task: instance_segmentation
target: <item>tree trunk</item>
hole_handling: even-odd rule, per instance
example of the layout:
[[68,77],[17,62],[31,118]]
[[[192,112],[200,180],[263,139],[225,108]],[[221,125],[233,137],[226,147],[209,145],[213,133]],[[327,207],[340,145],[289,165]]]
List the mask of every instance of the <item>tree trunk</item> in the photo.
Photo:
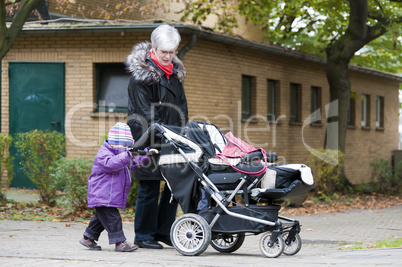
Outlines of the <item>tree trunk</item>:
[[[344,153],[345,151],[347,119],[349,108],[351,89],[350,81],[348,73],[348,64],[355,53],[367,43],[368,26],[366,25],[368,12],[367,0],[354,0],[350,2],[350,10],[349,25],[345,33],[337,39],[329,44],[326,49],[327,59],[327,79],[329,84],[331,105],[334,108],[330,108],[331,115],[339,115],[328,118],[328,122],[334,122],[338,117],[338,131],[337,138],[338,143],[336,146],[336,136],[331,140],[327,140],[326,147],[332,149],[338,149]],[[335,101],[337,101],[338,108],[336,111]]]
[[[345,154],[346,150],[346,136],[347,122],[351,91],[351,87],[348,72],[348,64],[355,53],[365,45],[374,39],[382,35],[387,31],[386,28],[391,22],[382,16],[384,14],[379,14],[371,13],[371,16],[377,16],[378,23],[372,26],[367,25],[368,9],[368,0],[354,0],[350,2],[350,9],[349,24],[347,29],[344,34],[329,44],[326,49],[327,61],[326,73],[330,89],[330,113],[328,117],[328,126],[337,122],[337,134],[332,134],[332,138],[326,138],[325,147],[329,149],[338,149]],[[350,184],[345,176],[345,182]],[[342,172],[344,175],[344,168]]]
[[[326,144],[325,145],[326,149],[339,150],[344,154],[346,150],[346,142],[347,124],[351,91],[351,87],[348,72],[348,67],[349,59],[342,56],[344,53],[343,48],[346,48],[340,40],[332,46],[327,46],[327,63],[326,70],[330,91],[330,107],[327,122],[328,124],[327,131],[336,131],[334,132],[327,132]],[[340,162],[341,166],[340,184],[337,190],[345,191],[346,189],[351,187],[351,183],[345,174],[344,161]]]
[[[330,102],[329,115],[327,121],[329,126],[337,126],[329,128],[337,133],[332,133],[331,138],[327,138],[325,146],[328,149],[338,149],[344,154],[346,150],[346,133],[350,99],[351,91],[351,86],[348,71],[348,64],[356,52],[366,44],[368,28],[366,24],[368,12],[367,7],[367,0],[355,0],[350,2],[350,15],[348,28],[344,34],[334,41],[329,44],[326,49],[327,59],[326,73],[330,91]],[[350,181],[346,178],[343,162],[341,162],[342,166],[341,175],[341,182],[342,186],[351,186]]]
[[330,92],[330,105],[328,117],[328,124],[332,124],[337,131],[336,133],[331,133],[327,134],[328,138],[326,140],[326,148],[345,152],[347,119],[349,108],[351,88],[350,87],[350,82],[348,74],[348,61],[344,60],[339,60],[340,51],[336,51],[332,49],[327,49],[327,64],[326,69]]

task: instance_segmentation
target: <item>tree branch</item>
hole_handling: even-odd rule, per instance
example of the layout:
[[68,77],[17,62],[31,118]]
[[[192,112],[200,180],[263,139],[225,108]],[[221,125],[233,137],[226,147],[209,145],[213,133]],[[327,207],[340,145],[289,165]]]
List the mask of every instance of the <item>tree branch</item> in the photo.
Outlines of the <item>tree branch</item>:
[[376,24],[376,25],[369,27],[368,28],[367,34],[364,40],[367,44],[368,43],[377,38],[383,35],[387,32],[386,25],[379,23]]
[[389,19],[388,17],[384,15],[384,13],[377,10],[369,10],[368,13],[367,17],[378,21],[381,22],[385,22]]
[[8,32],[6,24],[6,9],[5,2],[1,1],[0,1],[0,47],[4,47],[3,46],[7,38]]
[[17,38],[21,31],[23,26],[31,13],[43,0],[21,0],[17,11],[13,18],[12,22],[10,26],[7,31],[5,20],[5,3],[0,0],[1,13],[0,16],[4,15],[4,21],[2,17],[0,22],[2,27],[1,30],[1,34],[0,58],[1,59],[3,58],[11,47],[14,42]]
[[381,4],[378,0],[375,0],[375,1],[380,9],[383,14],[384,12],[384,11]]

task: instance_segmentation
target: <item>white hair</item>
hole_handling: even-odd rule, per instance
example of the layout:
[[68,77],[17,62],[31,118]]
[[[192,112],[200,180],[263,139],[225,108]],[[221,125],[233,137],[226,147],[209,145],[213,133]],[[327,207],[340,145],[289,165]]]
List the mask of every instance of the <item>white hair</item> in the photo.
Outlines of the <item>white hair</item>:
[[162,24],[164,25],[159,26],[152,32],[151,37],[152,46],[156,49],[168,51],[172,51],[177,49],[181,40],[180,34],[179,33],[177,29],[172,26],[166,24]]

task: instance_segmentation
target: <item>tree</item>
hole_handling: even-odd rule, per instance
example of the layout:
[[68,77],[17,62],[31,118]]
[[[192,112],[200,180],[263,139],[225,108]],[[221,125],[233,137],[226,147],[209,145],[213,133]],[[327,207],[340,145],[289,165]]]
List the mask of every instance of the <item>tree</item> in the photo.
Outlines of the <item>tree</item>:
[[399,11],[399,17],[394,17],[391,10],[386,10],[379,0],[377,2],[377,7],[368,5],[368,0],[354,0],[349,2],[350,9],[349,14],[349,23],[345,32],[340,36],[335,38],[326,46],[327,64],[326,71],[330,89],[331,101],[339,100],[339,119],[338,123],[339,127],[338,133],[339,137],[339,147],[342,152],[345,152],[345,147],[347,120],[351,91],[348,73],[348,64],[356,52],[375,39],[385,34],[391,28],[392,24],[397,24],[402,22],[402,13]]
[[[236,25],[236,15],[245,16],[248,21],[259,25],[266,33],[266,40],[272,44],[279,45],[292,49],[322,55],[326,54],[327,61],[326,72],[330,89],[331,101],[338,100],[338,117],[329,118],[329,122],[338,119],[338,140],[327,140],[326,147],[335,148],[330,144],[336,144],[341,151],[345,153],[345,147],[347,120],[351,91],[348,69],[348,65],[358,51],[362,55],[368,55],[375,50],[380,58],[374,63],[360,58],[357,62],[363,62],[368,65],[372,63],[380,67],[379,60],[388,71],[396,72],[401,66],[401,56],[402,0],[361,0],[339,1],[324,1],[318,0],[302,1],[290,0],[286,1],[278,0],[272,0],[250,1],[246,0],[212,1],[201,1],[188,2],[183,13],[183,20],[191,19],[194,23],[200,23],[209,16],[216,15],[217,21],[216,28],[230,32]],[[366,51],[360,49],[373,42],[373,46],[367,46]],[[379,44],[382,46],[382,50],[378,50]],[[380,57],[384,57],[382,62]]]
[[[29,17],[36,8],[43,0],[13,0],[7,1],[0,1],[0,60],[3,59],[17,38],[21,31],[23,26]],[[9,27],[7,27],[6,18],[7,20],[7,14],[12,15],[12,21]]]

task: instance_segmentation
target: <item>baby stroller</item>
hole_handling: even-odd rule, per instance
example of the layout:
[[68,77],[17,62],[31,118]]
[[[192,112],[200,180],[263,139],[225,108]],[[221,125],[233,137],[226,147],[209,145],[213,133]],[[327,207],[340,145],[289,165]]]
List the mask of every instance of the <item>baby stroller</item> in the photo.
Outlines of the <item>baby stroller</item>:
[[[191,121],[187,127],[176,127],[154,124],[148,129],[136,144],[140,145],[151,136],[157,135],[162,136],[163,144],[160,152],[159,161],[160,170],[172,193],[172,198],[179,203],[184,214],[176,220],[172,226],[170,235],[173,246],[183,255],[192,256],[200,255],[208,248],[209,244],[216,250],[223,253],[231,253],[240,248],[244,241],[246,233],[255,234],[262,234],[260,241],[260,251],[267,257],[272,258],[277,257],[283,253],[287,255],[295,255],[301,248],[302,243],[299,233],[301,231],[299,221],[277,215],[281,207],[272,203],[276,201],[307,193],[312,188],[314,184],[310,168],[301,164],[280,165],[274,163],[278,157],[273,153],[267,154],[261,149],[245,155],[241,158],[230,158],[226,161],[215,158],[215,154],[221,152],[228,141],[221,131],[213,124],[203,122]],[[209,203],[201,208],[199,203],[201,199]],[[236,197],[242,196],[242,205],[235,201]]]

